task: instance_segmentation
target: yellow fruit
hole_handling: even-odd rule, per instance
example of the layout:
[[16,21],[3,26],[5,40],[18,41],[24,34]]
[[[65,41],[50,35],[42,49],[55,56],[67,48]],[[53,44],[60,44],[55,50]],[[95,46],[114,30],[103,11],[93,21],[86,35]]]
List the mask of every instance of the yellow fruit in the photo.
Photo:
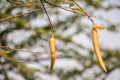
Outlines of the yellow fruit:
[[55,40],[53,34],[49,41],[50,50],[51,56],[51,60],[50,69],[52,70],[54,66],[56,57],[55,46]]
[[94,26],[92,30],[92,39],[95,53],[97,57],[97,59],[102,69],[106,72],[108,72],[105,66],[100,53],[98,41],[98,37],[97,30],[100,30],[105,28],[102,26]]

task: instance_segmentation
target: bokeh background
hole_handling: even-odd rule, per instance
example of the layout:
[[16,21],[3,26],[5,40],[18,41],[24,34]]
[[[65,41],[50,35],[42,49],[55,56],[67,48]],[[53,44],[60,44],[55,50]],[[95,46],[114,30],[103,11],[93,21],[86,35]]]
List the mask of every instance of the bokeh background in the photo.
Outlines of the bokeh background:
[[[20,17],[16,17],[16,18],[0,22],[0,46],[8,46],[15,49],[22,49],[17,51],[7,48],[0,48],[0,80],[120,80],[120,75],[119,77],[120,71],[120,0],[75,0],[87,13],[91,15],[97,17],[93,19],[96,25],[102,25],[106,28],[103,30],[98,31],[99,39],[99,43],[100,49],[104,62],[106,66],[109,71],[108,73],[105,73],[100,67],[96,58],[93,48],[91,36],[92,25],[88,17],[79,15],[71,12],[66,11],[62,9],[56,7],[52,8],[48,8],[47,10],[51,20],[55,27],[56,39],[56,50],[57,56],[55,66],[52,72],[49,68],[50,62],[50,54],[48,41],[51,35],[50,25],[49,24],[48,20],[44,11],[39,11],[28,15],[28,14]],[[10,16],[13,16],[18,14],[23,13],[29,12],[36,9],[39,9],[39,7],[24,7],[20,6],[10,3],[5,0],[0,0],[0,19]],[[64,7],[69,7],[69,4],[61,2],[61,3],[53,3]],[[38,0],[33,0],[37,5],[41,6],[40,1]],[[34,53],[22,51],[20,50],[28,50],[36,52],[40,52],[38,53]],[[52,6],[47,3],[45,3],[45,7]],[[22,1],[16,0],[12,1],[21,3]],[[26,5],[25,0],[23,0],[23,5],[25,3]],[[65,0],[69,2],[71,0]]]

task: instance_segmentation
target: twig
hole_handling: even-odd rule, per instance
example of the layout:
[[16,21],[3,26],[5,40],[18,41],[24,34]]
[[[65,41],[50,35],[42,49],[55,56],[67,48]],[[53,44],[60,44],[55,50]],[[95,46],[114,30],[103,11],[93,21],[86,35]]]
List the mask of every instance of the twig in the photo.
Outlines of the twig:
[[[41,8],[39,9],[33,10],[29,12],[21,14],[20,14],[13,16],[7,17],[0,19],[0,22],[8,20],[14,18],[19,17],[25,15],[30,14],[35,12],[45,10]],[[52,8],[50,7],[49,7],[47,8]]]
[[[8,20],[14,18],[22,16],[28,14],[34,13],[35,12],[45,10],[41,8],[40,9],[34,10],[27,13],[21,14],[20,14],[13,16],[7,17],[0,19],[0,22]],[[82,14],[81,14],[72,10],[70,10],[66,8],[64,8],[58,5],[52,3],[46,0],[44,0],[45,2],[51,5],[52,5],[52,7],[57,7],[62,9],[66,11],[67,11],[78,14],[84,16],[86,15]],[[93,22],[91,18],[93,16],[87,15],[92,22]],[[47,7],[50,8],[51,8],[51,7]]]
[[67,9],[58,5],[52,3],[46,0],[44,0],[45,2],[55,7],[61,8],[62,9],[66,11],[67,11],[78,14],[84,16],[86,15],[82,14],[81,14],[72,10]]
[[[85,15],[89,17],[88,18],[92,23],[93,27],[94,26],[94,22],[92,18],[90,18],[92,17],[88,15],[87,12],[84,11]],[[77,4],[79,3],[77,3],[73,0],[72,0],[79,8],[83,10],[83,8],[82,7]]]
[[[15,51],[26,52],[39,54],[40,53],[42,54],[42,52],[35,52],[29,50],[25,50],[12,48],[8,46],[0,46],[0,48],[7,48]],[[43,53],[46,54],[48,53]]]
[[6,0],[12,4],[18,5],[24,7],[31,7],[29,6],[36,7],[34,6],[38,7],[38,5],[36,5],[36,4],[29,1],[27,1],[33,5],[24,5],[21,3],[15,2],[11,0]]
[[25,5],[24,5],[10,0],[6,0],[9,2],[20,6],[26,7],[30,7]]
[[48,18],[49,22],[51,26],[51,30],[54,34],[54,27],[51,21],[46,9],[43,2],[41,1],[43,0],[40,0],[41,3],[43,7]]
[[[35,54],[48,54],[50,53],[40,52],[36,52],[28,50],[24,50],[20,49],[12,48],[8,46],[0,46],[0,48],[7,48],[15,51],[26,52],[32,53]],[[56,54],[57,56],[62,57],[63,57],[63,54]]]

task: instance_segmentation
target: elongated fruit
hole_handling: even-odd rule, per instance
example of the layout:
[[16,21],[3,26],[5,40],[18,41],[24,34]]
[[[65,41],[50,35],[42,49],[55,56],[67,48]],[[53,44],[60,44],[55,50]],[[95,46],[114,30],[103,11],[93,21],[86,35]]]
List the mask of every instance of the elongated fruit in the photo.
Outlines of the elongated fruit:
[[56,57],[55,46],[55,40],[53,34],[49,41],[50,51],[51,55],[51,59],[50,68],[52,70],[54,66]]
[[94,26],[92,30],[92,37],[94,49],[95,52],[99,63],[102,69],[106,72],[108,72],[105,66],[100,53],[98,41],[98,37],[97,30],[100,30],[105,28],[102,26]]

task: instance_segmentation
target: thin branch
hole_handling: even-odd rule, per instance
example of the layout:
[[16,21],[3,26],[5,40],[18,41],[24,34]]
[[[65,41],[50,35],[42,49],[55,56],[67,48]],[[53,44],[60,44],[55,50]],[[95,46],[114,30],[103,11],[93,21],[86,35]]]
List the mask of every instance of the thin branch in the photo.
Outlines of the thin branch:
[[[26,52],[37,54],[47,54],[49,53],[41,52],[36,52],[28,50],[24,50],[20,49],[12,48],[8,46],[0,46],[0,48],[7,48],[15,51]],[[59,56],[63,57],[63,54],[56,54]]]
[[[0,22],[8,20],[14,18],[19,17],[25,15],[31,14],[32,13],[36,13],[34,12],[45,10],[41,8],[39,9],[33,10],[29,12],[21,14],[20,14],[13,16],[7,17],[0,19]],[[48,7],[46,8],[50,8],[52,7]]]
[[[14,18],[22,16],[28,14],[34,13],[35,12],[45,10],[41,8],[40,9],[34,10],[27,13],[21,14],[20,14],[13,16],[7,17],[0,19],[0,22],[8,20]],[[52,3],[46,0],[44,0],[45,2],[51,5],[52,5],[52,7],[57,7],[66,11],[67,11],[78,14],[84,16],[86,15],[82,14],[81,14],[72,10],[70,10],[66,8],[60,6]],[[87,15],[92,22],[93,22],[91,18],[93,16],[91,16],[87,14]],[[51,7],[47,7],[50,8],[51,8]]]
[[51,26],[51,30],[54,34],[54,27],[51,21],[46,9],[43,2],[41,1],[43,0],[40,0],[41,3],[43,7],[48,18],[49,22]]
[[[87,14],[87,12],[84,12],[87,17],[88,15],[88,18],[92,23],[93,27],[94,26],[94,22],[92,18],[90,18],[92,17]],[[77,4],[79,3],[77,3],[73,0],[72,0],[79,8],[83,10],[83,8],[82,7]]]
[[14,4],[24,7],[28,7],[28,6],[15,2],[11,0],[6,0],[9,2],[13,4]]
[[46,0],[44,0],[45,2],[55,7],[57,7],[66,11],[67,11],[78,14],[84,16],[86,15],[82,14],[81,14],[72,10],[62,7],[58,5],[52,3]]
[[24,7],[31,7],[29,6],[36,7],[34,6],[39,7],[34,3],[30,2],[28,2],[32,4],[30,5],[23,5],[21,2],[21,4],[17,2],[15,2],[11,0],[6,0],[12,4],[18,5]]
[[38,52],[34,52],[29,50],[25,50],[12,48],[8,46],[0,46],[0,48],[7,48],[15,51],[26,52],[39,54],[39,53],[43,54],[47,54],[48,53]]

